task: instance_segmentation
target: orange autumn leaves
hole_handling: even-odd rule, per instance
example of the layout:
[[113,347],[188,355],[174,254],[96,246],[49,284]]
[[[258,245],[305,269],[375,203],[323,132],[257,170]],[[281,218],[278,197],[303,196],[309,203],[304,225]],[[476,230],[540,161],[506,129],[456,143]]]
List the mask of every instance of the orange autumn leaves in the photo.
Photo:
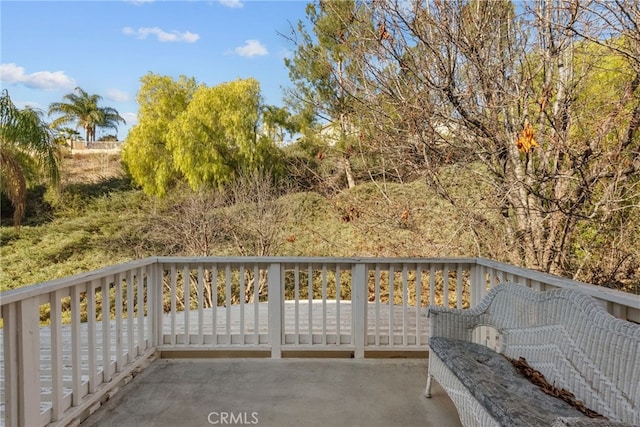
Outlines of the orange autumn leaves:
[[534,147],[538,147],[538,144],[534,138],[534,132],[533,128],[530,123],[526,123],[516,142],[516,145],[521,153],[529,153]]

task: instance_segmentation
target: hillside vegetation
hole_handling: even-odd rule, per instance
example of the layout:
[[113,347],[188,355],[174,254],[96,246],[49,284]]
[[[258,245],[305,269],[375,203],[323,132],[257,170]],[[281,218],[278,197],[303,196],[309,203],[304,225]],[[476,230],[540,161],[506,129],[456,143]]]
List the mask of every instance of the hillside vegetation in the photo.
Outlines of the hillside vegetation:
[[[421,179],[405,184],[393,183],[384,185],[365,183],[330,196],[311,191],[293,191],[276,198],[274,203],[263,206],[247,197],[246,202],[232,204],[216,195],[200,195],[187,191],[174,191],[163,198],[148,196],[134,187],[122,168],[119,156],[98,154],[94,155],[78,155],[64,160],[61,191],[57,194],[38,188],[31,190],[25,223],[20,229],[15,229],[8,220],[0,229],[0,287],[2,291],[83,272],[152,255],[199,255],[222,256],[241,255],[415,257],[444,257],[487,256],[504,260],[496,249],[505,246],[499,233],[493,236],[495,247],[487,247],[487,236],[477,236],[472,231],[467,218],[439,196]],[[462,194],[476,194],[475,199],[465,199],[465,205],[490,212],[484,201],[488,191],[475,176],[476,171],[458,169],[453,166],[442,173],[442,182],[458,192],[462,203]],[[621,289],[637,294],[640,286],[633,264],[631,268],[618,270],[616,277]],[[575,278],[584,280],[588,270],[577,271]],[[592,238],[586,229],[585,241]],[[12,216],[3,212],[3,220]]]
[[[62,277],[150,255],[201,255],[188,240],[198,235],[169,220],[177,207],[188,205],[196,196],[187,192],[175,192],[162,199],[147,196],[140,190],[134,188],[123,172],[118,157],[95,155],[66,159],[63,169],[63,188],[58,196],[35,190],[30,193],[30,210],[23,226],[18,230],[5,223],[0,232],[2,265],[0,288],[5,290]],[[313,192],[295,192],[281,196],[270,214],[278,217],[265,219],[276,226],[269,236],[269,251],[261,255],[318,256],[416,256],[433,257],[478,255],[472,235],[453,209],[429,190],[424,182],[416,181],[409,184],[391,184],[384,186],[385,197],[374,184],[364,184],[330,197]],[[259,250],[258,237],[249,235],[240,236],[233,230],[227,234],[221,233],[209,249],[207,255],[256,255],[250,250]],[[227,211],[218,218],[218,224],[224,225],[226,218],[239,218],[249,210],[246,205],[212,208],[211,214]],[[176,222],[205,224],[206,220],[190,217],[182,212]],[[262,219],[245,217],[248,230]],[[194,207],[191,215],[202,215],[200,211]],[[240,245],[234,238],[234,234],[243,240]]]

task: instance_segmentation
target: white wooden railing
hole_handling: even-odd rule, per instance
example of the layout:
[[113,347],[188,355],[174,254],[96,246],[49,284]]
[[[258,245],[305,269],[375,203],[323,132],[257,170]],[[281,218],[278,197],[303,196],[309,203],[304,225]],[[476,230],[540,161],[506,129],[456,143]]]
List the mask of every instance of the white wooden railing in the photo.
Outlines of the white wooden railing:
[[26,287],[0,294],[2,329],[2,380],[0,414],[7,426],[65,425],[83,418],[95,410],[109,395],[152,357],[207,356],[211,351],[242,355],[248,352],[278,358],[288,355],[345,354],[359,359],[375,352],[409,352],[422,357],[427,351],[428,331],[427,304],[442,304],[462,308],[477,304],[491,287],[503,281],[514,282],[541,290],[559,287],[576,288],[596,298],[616,317],[640,323],[640,303],[638,296],[569,280],[484,259],[472,259],[250,258],[181,258],[153,257],[76,276]]

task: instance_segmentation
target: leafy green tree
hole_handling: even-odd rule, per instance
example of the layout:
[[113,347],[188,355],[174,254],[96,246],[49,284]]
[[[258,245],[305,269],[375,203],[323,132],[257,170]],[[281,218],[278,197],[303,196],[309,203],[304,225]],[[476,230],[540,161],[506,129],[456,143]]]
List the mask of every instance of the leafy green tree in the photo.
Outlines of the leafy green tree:
[[73,93],[68,94],[63,97],[67,102],[56,102],[49,105],[49,115],[54,114],[62,114],[51,123],[52,127],[58,127],[70,123],[76,123],[78,128],[82,128],[85,133],[85,140],[89,142],[95,141],[96,133],[96,128],[109,128],[117,130],[118,123],[125,123],[125,121],[119,114],[117,110],[111,107],[101,107],[98,105],[102,97],[96,94],[90,94],[81,88],[77,86]]
[[130,132],[125,144],[123,157],[135,181],[149,194],[162,195],[179,181],[184,180],[194,190],[222,186],[232,181],[238,174],[267,168],[277,174],[281,170],[278,150],[268,135],[258,133],[262,109],[259,83],[254,79],[238,80],[211,87],[196,84],[194,80],[182,77],[177,82],[168,77],[148,75],[143,78],[143,85],[139,93],[139,122]]
[[242,169],[250,170],[260,163],[261,157],[256,132],[259,119],[260,105],[260,91],[259,84],[255,78],[224,83],[214,87],[201,86],[197,89],[186,110],[171,124],[168,139],[168,147],[172,152],[174,164],[187,181],[192,189],[198,189],[204,186],[219,185],[230,182],[236,172]]
[[15,226],[19,227],[24,216],[26,207],[27,188],[30,183],[34,183],[43,176],[49,179],[49,183],[56,184],[59,180],[59,152],[49,125],[43,121],[39,113],[31,108],[17,109],[9,97],[8,91],[4,90],[0,96],[0,191],[7,196],[14,208],[13,222]]
[[170,77],[149,73],[141,78],[141,86],[137,95],[138,109],[138,122],[130,131],[125,141],[123,149],[123,160],[135,182],[140,185],[146,194],[162,195],[182,176],[174,164],[172,152],[167,145],[167,137],[170,125],[187,107],[196,90],[197,86],[195,79],[181,76],[176,80]]

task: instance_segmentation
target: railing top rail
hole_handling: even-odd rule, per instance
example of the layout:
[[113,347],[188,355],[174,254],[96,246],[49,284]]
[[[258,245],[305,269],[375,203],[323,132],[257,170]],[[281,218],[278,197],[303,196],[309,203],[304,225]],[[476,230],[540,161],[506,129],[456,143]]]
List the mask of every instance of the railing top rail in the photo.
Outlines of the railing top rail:
[[575,289],[580,291],[595,298],[609,301],[633,307],[640,308],[640,298],[636,295],[618,290],[590,284],[556,276],[546,273],[516,266],[484,258],[477,258],[475,262],[479,265],[497,269],[503,272],[513,274],[543,283],[563,288]]
[[156,260],[162,264],[199,264],[203,263],[208,264],[249,264],[268,265],[274,263],[289,265],[302,264],[309,264],[316,265],[323,264],[346,265],[360,264],[375,265],[427,264],[465,264],[472,265],[476,264],[476,258],[387,258],[365,257],[293,257],[279,256],[261,257],[257,256],[243,257],[167,257],[159,256]]
[[71,276],[31,285],[0,293],[0,306],[90,281],[99,279],[138,268],[156,264],[176,264],[180,265],[213,264],[242,265],[251,264],[265,267],[273,263],[281,264],[288,268],[298,265],[339,265],[347,268],[356,264],[364,264],[370,266],[378,265],[387,268],[392,265],[466,265],[471,266],[478,265],[496,269],[500,271],[558,287],[577,289],[593,297],[633,307],[640,306],[640,302],[637,296],[618,290],[595,286],[537,271],[483,258],[391,258],[357,257],[340,258],[335,257],[214,257],[150,257]]
[[157,263],[157,257],[150,257],[125,263],[106,267],[100,269],[39,283],[18,288],[0,293],[0,307],[21,300],[45,294],[79,284],[88,282],[135,269]]

